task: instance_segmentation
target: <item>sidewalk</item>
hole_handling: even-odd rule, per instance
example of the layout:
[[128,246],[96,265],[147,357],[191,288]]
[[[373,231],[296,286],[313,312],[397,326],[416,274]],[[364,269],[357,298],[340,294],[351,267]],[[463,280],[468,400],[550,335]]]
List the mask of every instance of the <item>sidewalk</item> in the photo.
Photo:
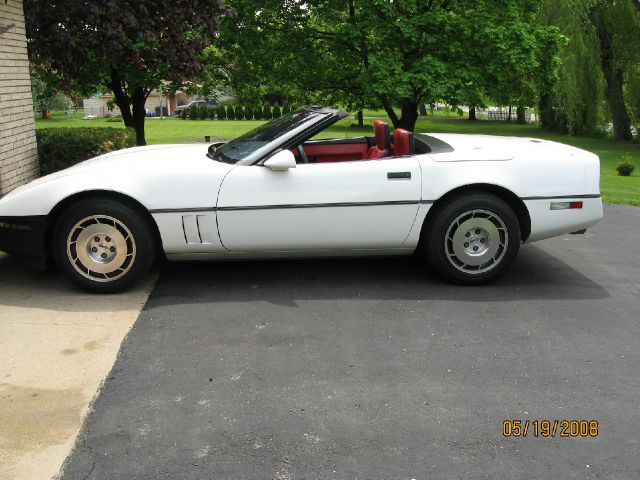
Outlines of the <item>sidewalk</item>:
[[43,480],[55,477],[71,449],[91,402],[111,369],[121,344],[137,318],[155,281],[155,276],[133,291],[118,295],[90,295],[75,289],[62,279],[57,272],[35,272],[17,261],[0,253],[0,480]]

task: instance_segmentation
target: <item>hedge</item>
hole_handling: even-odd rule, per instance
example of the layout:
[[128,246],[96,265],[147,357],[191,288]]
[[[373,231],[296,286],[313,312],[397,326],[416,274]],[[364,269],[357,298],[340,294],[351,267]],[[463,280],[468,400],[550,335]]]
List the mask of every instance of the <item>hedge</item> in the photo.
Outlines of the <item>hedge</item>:
[[79,127],[77,128],[49,128],[36,130],[37,147],[41,174],[46,175],[69,167],[98,155],[121,149],[136,146],[136,137],[134,129],[126,129],[103,127]]

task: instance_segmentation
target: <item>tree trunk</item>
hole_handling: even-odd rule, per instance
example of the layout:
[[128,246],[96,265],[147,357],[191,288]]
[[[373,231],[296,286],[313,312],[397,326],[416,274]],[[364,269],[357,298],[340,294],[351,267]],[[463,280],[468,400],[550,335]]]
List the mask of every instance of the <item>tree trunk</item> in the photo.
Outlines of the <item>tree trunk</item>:
[[614,139],[628,141],[633,139],[631,128],[631,124],[628,112],[624,101],[623,90],[623,70],[613,68],[606,70],[603,66],[603,71],[606,81],[606,87],[605,91],[609,107],[611,112],[613,125]]
[[398,127],[400,121],[395,112],[393,108],[385,97],[381,99],[384,108],[386,112],[393,124],[394,128],[399,128],[399,125]]
[[469,121],[476,121],[477,119],[476,112],[476,108],[477,107],[473,106],[469,108]]
[[516,114],[517,116],[516,123],[521,124],[525,124],[526,122],[526,110],[524,106],[517,106]]
[[382,102],[384,108],[392,122],[394,128],[401,128],[413,132],[418,118],[418,111],[419,101],[407,101],[401,105],[401,117],[399,118],[387,100],[383,97]]
[[418,118],[418,102],[407,102],[402,104],[402,116],[400,120],[397,128],[401,128],[413,132],[415,129],[415,125]]
[[606,83],[605,94],[612,117],[614,137],[615,140],[632,140],[631,125],[629,115],[624,101],[623,88],[624,84],[623,69],[616,65],[611,27],[607,21],[601,17],[597,7],[592,12],[592,20],[595,24],[600,46],[600,52],[601,66]]
[[142,146],[146,145],[145,132],[145,120],[146,114],[145,105],[147,97],[142,87],[138,87],[134,89],[132,96],[132,107],[134,126],[136,133],[136,143],[138,146]]
[[134,88],[130,98],[127,93],[122,80],[118,71],[112,68],[111,75],[111,80],[108,86],[114,94],[115,100],[121,112],[123,121],[126,127],[135,129],[136,135],[136,145],[141,146],[146,145],[145,132],[145,120],[146,112],[144,107],[147,96],[142,87],[138,87]]
[[361,110],[360,109],[357,113],[358,127],[364,127],[364,124],[363,111]]
[[512,111],[512,107],[510,104],[508,111],[508,116],[507,121],[510,122],[511,122]]

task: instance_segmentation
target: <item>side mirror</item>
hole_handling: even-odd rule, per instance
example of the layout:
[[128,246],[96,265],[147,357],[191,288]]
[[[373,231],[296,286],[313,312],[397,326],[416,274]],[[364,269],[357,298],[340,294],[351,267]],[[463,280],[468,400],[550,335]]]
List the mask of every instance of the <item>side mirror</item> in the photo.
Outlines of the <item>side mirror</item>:
[[274,154],[274,155],[264,162],[264,165],[273,171],[285,171],[292,168],[296,168],[296,162],[294,154],[289,150],[283,150]]

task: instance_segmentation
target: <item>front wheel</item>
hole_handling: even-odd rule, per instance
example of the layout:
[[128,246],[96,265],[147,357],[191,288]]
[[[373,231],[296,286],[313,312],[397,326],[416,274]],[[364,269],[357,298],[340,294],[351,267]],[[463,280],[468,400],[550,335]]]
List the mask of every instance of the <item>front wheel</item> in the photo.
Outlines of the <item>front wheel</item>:
[[475,192],[459,196],[437,209],[430,217],[430,223],[425,226],[424,247],[428,262],[439,275],[452,282],[462,284],[480,284],[492,280],[511,264],[517,255],[521,241],[520,228],[517,216],[503,200],[493,195],[480,192]]
[[126,290],[147,273],[155,257],[155,243],[148,220],[135,209],[111,199],[87,199],[70,207],[61,217],[55,229],[53,237],[53,251],[56,262],[61,271],[75,284],[86,290],[97,293],[114,293]]

